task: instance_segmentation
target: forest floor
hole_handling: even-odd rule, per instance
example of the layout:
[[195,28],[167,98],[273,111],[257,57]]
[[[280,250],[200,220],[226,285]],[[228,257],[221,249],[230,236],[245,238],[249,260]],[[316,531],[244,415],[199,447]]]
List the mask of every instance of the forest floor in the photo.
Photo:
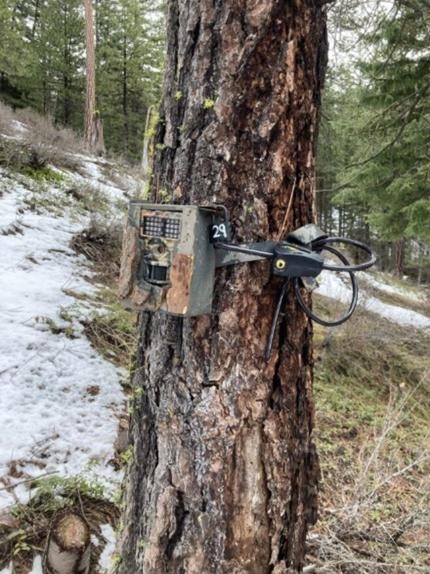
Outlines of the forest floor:
[[[128,198],[136,194],[140,182],[120,163],[82,155],[77,146],[30,116],[28,123],[12,118],[2,124],[0,116],[0,322],[0,387],[0,574],[41,574],[41,557],[51,517],[61,509],[77,507],[84,512],[93,529],[93,573],[105,574],[115,561],[114,549],[122,466],[126,462],[127,398],[131,348],[135,346],[134,317],[123,310],[115,295],[115,281],[118,271],[122,219]],[[343,326],[329,330],[315,326],[315,388],[317,407],[317,439],[321,465],[321,518],[310,534],[307,572],[365,574],[430,572],[430,392],[430,305],[426,290],[374,272],[360,276],[361,298],[358,312]],[[349,292],[337,275],[324,275],[316,305],[329,314]]]
[[[426,321],[430,318],[430,303],[426,291],[383,274],[371,273],[362,284],[362,303],[350,321],[335,329],[315,328],[315,357],[316,437],[320,458],[321,474],[320,518],[309,537],[308,572],[335,574],[410,574],[430,571],[430,330]],[[320,298],[316,305],[328,308],[334,304],[332,299]]]

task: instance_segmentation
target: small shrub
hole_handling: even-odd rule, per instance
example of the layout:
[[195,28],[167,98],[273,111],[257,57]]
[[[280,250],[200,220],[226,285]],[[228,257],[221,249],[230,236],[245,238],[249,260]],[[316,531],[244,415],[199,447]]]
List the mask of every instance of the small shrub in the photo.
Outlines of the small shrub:
[[119,273],[122,242],[122,225],[117,222],[110,223],[102,218],[97,217],[93,217],[88,228],[74,237],[71,243],[72,248],[78,253],[85,255],[94,265],[98,280],[103,283],[114,286]]
[[56,171],[55,171],[47,166],[40,167],[38,170],[29,166],[24,166],[21,170],[22,174],[33,179],[38,183],[42,184],[44,183],[59,184],[64,181],[64,176]]
[[[82,208],[86,211],[91,213],[104,214],[108,212],[110,205],[109,197],[99,189],[89,184],[84,184],[80,185],[74,184],[73,186],[66,190],[66,193],[75,199],[80,202]],[[96,225],[93,221],[90,226],[93,227]]]
[[[15,137],[14,141],[8,139],[9,154],[16,155],[15,147],[22,147],[25,158],[21,157],[18,163],[35,168],[44,167],[48,164],[73,169],[79,164],[72,154],[85,152],[85,143],[71,129],[55,126],[51,118],[43,116],[32,110],[26,109],[14,111],[6,105],[0,103],[0,134]],[[2,151],[0,148],[0,162],[9,165],[16,165],[15,162],[2,161]]]
[[24,146],[20,141],[5,138],[0,136],[0,164],[17,170],[21,170],[27,168],[42,167],[38,160],[27,146]]

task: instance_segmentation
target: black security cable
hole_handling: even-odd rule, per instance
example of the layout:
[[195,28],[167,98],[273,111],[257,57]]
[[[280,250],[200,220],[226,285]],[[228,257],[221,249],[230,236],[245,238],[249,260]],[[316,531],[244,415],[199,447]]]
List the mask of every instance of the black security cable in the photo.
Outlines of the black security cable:
[[327,238],[323,238],[311,243],[310,246],[313,251],[319,252],[325,248],[329,244],[334,244],[332,243],[351,245],[365,251],[370,257],[368,260],[362,263],[351,265],[348,261],[344,266],[325,264],[324,262],[323,269],[333,271],[349,272],[350,271],[354,272],[367,269],[374,265],[376,258],[369,247],[360,241],[352,239],[340,237],[329,237]]
[[[358,302],[358,287],[355,272],[367,269],[374,265],[376,258],[368,246],[357,240],[340,237],[322,237],[308,243],[303,242],[297,237],[291,239],[287,237],[286,241],[277,243],[267,242],[263,244],[240,245],[221,242],[213,245],[217,248],[260,258],[274,259],[276,253],[277,258],[285,255],[285,265],[287,272],[289,268],[288,263],[289,252],[285,252],[280,255],[276,250],[276,245],[291,247],[292,252],[290,257],[294,257],[298,250],[305,254],[314,252],[319,255],[325,250],[336,257],[342,264],[335,264],[321,261],[320,271],[325,270],[335,272],[344,272],[349,274],[352,291],[352,297],[347,311],[340,317],[333,320],[329,320],[318,317],[305,303],[302,293],[303,279],[295,275],[297,268],[291,267],[292,271],[290,277],[285,278],[281,287],[273,317],[265,354],[266,362],[270,358],[278,320],[283,308],[289,282],[292,282],[299,306],[310,319],[326,327],[331,327],[340,325],[349,319],[354,312]],[[361,263],[351,264],[347,257],[337,248],[332,245],[348,245],[362,250],[369,256],[367,260]],[[304,263],[303,268],[305,276],[305,269],[312,269],[312,265],[308,267]]]
[[267,343],[264,357],[267,362],[270,358],[277,325],[279,317],[281,311],[289,283],[289,280],[284,280],[279,294],[278,299],[277,305],[272,319],[271,329]]
[[[330,266],[330,270],[335,269],[341,271],[346,271],[350,277],[352,289],[352,298],[348,310],[340,318],[333,320],[329,320],[323,319],[315,315],[311,309],[305,304],[301,291],[301,279],[296,277],[293,281],[296,297],[301,308],[306,315],[314,321],[324,326],[330,327],[340,325],[350,318],[356,308],[358,300],[358,285],[354,274],[350,267],[352,267],[346,257],[341,252],[334,248],[326,245],[319,251],[327,251],[335,255],[345,265],[341,266]],[[324,264],[323,269],[329,269]]]
[[[351,266],[347,258],[337,249],[327,245],[318,249],[319,252],[324,251],[328,251],[337,257],[345,265],[333,267],[339,267],[339,270],[347,272],[350,277],[352,289],[352,298],[348,310],[340,318],[333,320],[329,320],[323,319],[315,315],[311,309],[305,303],[301,292],[302,286],[302,282],[301,278],[295,278],[292,280],[294,287],[296,297],[300,307],[307,316],[314,321],[324,326],[329,327],[337,326],[348,320],[355,311],[358,301],[358,285],[353,271],[347,269]],[[282,285],[273,317],[264,357],[267,362],[270,358],[277,325],[289,283],[289,279],[283,281]]]

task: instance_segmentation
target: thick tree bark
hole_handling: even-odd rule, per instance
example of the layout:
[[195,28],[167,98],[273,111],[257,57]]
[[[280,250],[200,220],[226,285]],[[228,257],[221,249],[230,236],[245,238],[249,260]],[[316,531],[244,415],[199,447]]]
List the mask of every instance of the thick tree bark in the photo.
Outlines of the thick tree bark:
[[86,96],[85,119],[85,141],[90,150],[102,156],[105,151],[103,129],[102,121],[96,110],[96,70],[95,57],[94,34],[94,22],[92,0],[84,0],[85,9],[86,47]]
[[[313,420],[311,325],[290,294],[270,361],[265,364],[263,356],[279,284],[270,277],[267,263],[253,263],[218,271],[213,314],[185,320],[164,315],[143,313],[140,317],[140,338],[135,377],[136,396],[130,431],[134,457],[129,469],[123,521],[121,574],[240,574],[301,572],[307,529],[316,519],[319,466],[312,438]],[[158,134],[152,181],[152,198],[164,197],[167,190],[175,203],[224,203],[231,212],[236,241],[256,241],[275,237],[314,219],[314,160],[319,104],[326,59],[325,15],[318,2],[310,0],[225,1],[171,0],[168,18],[168,58]]]

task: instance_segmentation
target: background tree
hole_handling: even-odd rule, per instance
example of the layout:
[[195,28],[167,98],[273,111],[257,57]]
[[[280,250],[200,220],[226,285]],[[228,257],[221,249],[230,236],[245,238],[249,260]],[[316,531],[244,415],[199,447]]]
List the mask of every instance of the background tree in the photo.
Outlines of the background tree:
[[63,125],[78,129],[82,126],[85,79],[83,73],[85,69],[84,59],[85,51],[85,29],[81,0],[44,0],[40,8],[40,21],[34,40],[32,69],[29,88],[29,99],[33,106],[52,116],[55,120]]
[[21,92],[18,85],[21,77],[25,74],[25,64],[28,54],[26,47],[22,40],[22,38],[25,32],[21,22],[16,17],[14,9],[16,4],[9,0],[3,0],[0,5],[0,92],[4,101],[14,106],[21,96]]
[[[14,2],[5,1],[0,8],[0,31],[2,39],[0,50],[0,98],[16,107],[30,107],[53,118],[55,122],[82,132],[86,103],[85,78],[86,26],[89,40],[94,36],[89,32],[90,18],[83,18],[82,0],[18,0]],[[109,150],[123,153],[130,161],[141,158],[144,129],[147,108],[159,102],[164,53],[164,3],[160,0],[150,0],[144,3],[134,0],[93,0],[93,7],[95,14],[95,83],[97,87],[97,108],[94,102],[93,120],[103,116],[107,146]],[[87,11],[91,3],[87,0]]]
[[122,0],[118,2],[107,1],[98,1],[96,5],[97,17],[97,79],[100,109],[104,119],[107,145],[116,151],[120,151],[128,157],[136,158],[141,154],[146,113],[150,105],[158,102],[160,97],[161,77],[164,59],[164,12],[163,3],[154,1],[145,3],[135,0]]
[[348,182],[341,199],[357,203],[357,199],[368,205],[368,220],[383,239],[395,241],[395,266],[399,275],[403,272],[405,238],[412,238],[430,241],[430,236],[427,223],[430,217],[430,202],[428,164],[429,145],[428,128],[430,105],[430,59],[428,55],[428,27],[419,5],[400,4],[394,18],[381,23],[377,32],[368,40],[377,44],[374,60],[360,64],[365,84],[360,91],[359,105],[370,111],[371,115],[359,134],[359,140],[364,143],[358,147],[342,180]]
[[[225,269],[217,275],[214,314],[184,320],[159,314],[140,314],[140,347],[137,355],[131,435],[134,456],[128,475],[120,572],[171,573],[286,573],[291,566],[297,572],[303,564],[306,532],[316,517],[318,462],[312,438],[313,421],[311,325],[291,296],[277,334],[273,355],[266,365],[263,356],[279,284],[271,279],[266,262]],[[223,202],[231,212],[236,241],[253,241],[275,237],[314,219],[314,163],[319,104],[326,59],[325,14],[320,4],[314,1],[249,3],[223,2],[216,6],[206,0],[171,1],[167,25],[168,55],[163,96],[157,130],[150,195],[181,203]],[[293,207],[286,228],[283,222],[290,199]]]
[[339,232],[372,241],[378,253],[380,267],[402,274],[406,270],[420,280],[427,273],[430,238],[427,223],[430,216],[430,199],[428,173],[429,140],[427,127],[429,120],[430,98],[429,90],[430,60],[428,55],[430,15],[430,9],[422,1],[406,2],[398,0],[389,5],[375,2],[370,15],[361,7],[343,2],[334,7],[337,27],[355,30],[353,37],[360,38],[360,48],[348,45],[348,51],[353,52],[347,64],[341,62],[333,67],[331,85],[324,102],[324,114],[318,171],[319,175],[318,206],[322,223],[331,225],[335,222]]
[[92,0],[84,0],[85,8],[86,46],[86,95],[85,118],[85,140],[90,150],[104,153],[103,131],[101,119],[96,110],[96,68],[94,38],[94,24]]

